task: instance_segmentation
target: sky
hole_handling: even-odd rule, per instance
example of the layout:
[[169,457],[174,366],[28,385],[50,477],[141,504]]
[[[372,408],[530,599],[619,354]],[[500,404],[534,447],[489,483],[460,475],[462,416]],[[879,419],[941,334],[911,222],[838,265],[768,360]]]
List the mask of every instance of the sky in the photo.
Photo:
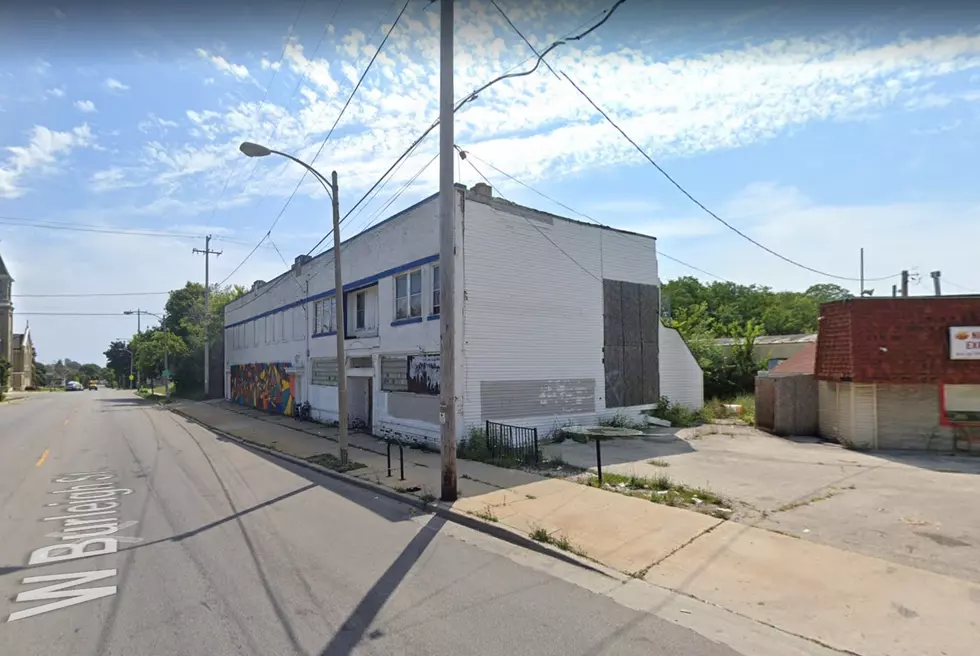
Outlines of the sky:
[[[887,296],[903,268],[913,272],[912,294],[932,293],[931,271],[941,270],[944,294],[980,292],[980,187],[977,183],[976,148],[980,134],[980,10],[964,2],[848,3],[666,2],[627,0],[589,36],[557,46],[533,74],[496,83],[455,114],[455,143],[471,155],[457,164],[457,181],[470,186],[487,176],[499,196],[540,209],[656,236],[663,281],[686,275],[799,291],[829,281],[859,292],[860,248],[865,248],[866,288]],[[329,230],[330,202],[318,185],[287,159],[246,159],[237,149],[243,139],[263,143],[338,172],[344,214],[438,115],[438,3],[413,0],[392,29],[405,0],[339,0],[159,2],[144,10],[119,2],[0,3],[0,253],[14,276],[15,331],[29,321],[40,361],[68,359],[100,363],[110,340],[131,336],[137,325],[126,309],[161,313],[167,291],[204,278],[204,234],[222,255],[211,258],[211,282],[245,285],[274,278]],[[537,57],[488,0],[456,0],[454,85],[457,100],[505,72],[532,68]],[[437,129],[344,224],[344,239],[437,191]],[[595,24],[615,1],[498,0],[500,8],[537,50]],[[786,262],[735,233],[676,188],[575,90],[566,74],[690,195],[729,225],[795,263]],[[328,140],[330,128],[388,30],[391,35]]]

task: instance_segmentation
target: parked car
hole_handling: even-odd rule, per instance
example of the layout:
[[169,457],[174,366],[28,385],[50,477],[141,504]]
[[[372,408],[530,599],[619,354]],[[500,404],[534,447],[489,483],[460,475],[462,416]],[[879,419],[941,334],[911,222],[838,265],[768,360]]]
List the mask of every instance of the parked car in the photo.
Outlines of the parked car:
[[83,388],[79,382],[75,381],[68,381],[65,387],[66,391],[81,391]]

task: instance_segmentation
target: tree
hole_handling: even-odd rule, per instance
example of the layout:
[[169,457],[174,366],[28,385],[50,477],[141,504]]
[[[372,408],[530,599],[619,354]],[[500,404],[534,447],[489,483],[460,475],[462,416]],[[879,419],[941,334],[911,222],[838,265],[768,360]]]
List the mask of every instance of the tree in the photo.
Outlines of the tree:
[[32,375],[31,386],[35,388],[43,387],[48,384],[48,376],[47,367],[42,363],[37,360],[37,350],[32,345]]
[[855,297],[850,291],[838,285],[830,283],[822,283],[813,285],[807,289],[804,295],[820,303],[851,299]]
[[97,381],[101,378],[102,368],[95,364],[84,364],[79,367],[78,374],[79,381],[83,386],[87,386],[92,381]]
[[131,369],[131,357],[126,342],[120,340],[116,340],[110,343],[109,347],[104,353],[107,362],[106,369],[112,372],[112,377],[117,385],[122,386],[122,381],[128,381],[128,377]]
[[12,368],[12,364],[4,358],[0,358],[0,402],[4,399],[9,382],[10,373]]
[[187,354],[187,346],[181,338],[169,332],[155,330],[150,332],[143,333],[135,338],[131,344],[137,366],[142,375],[152,378],[157,378],[161,376],[167,359],[179,360]]

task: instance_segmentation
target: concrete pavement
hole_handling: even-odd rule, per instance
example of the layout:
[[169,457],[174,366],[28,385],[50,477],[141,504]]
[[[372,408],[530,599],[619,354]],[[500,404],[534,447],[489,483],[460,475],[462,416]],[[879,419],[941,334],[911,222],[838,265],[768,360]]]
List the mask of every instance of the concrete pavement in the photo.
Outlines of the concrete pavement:
[[566,566],[490,539],[388,499],[241,448],[188,421],[124,392],[104,390],[34,398],[0,408],[0,651],[12,655],[301,654],[642,654],[725,655],[739,653],[701,634],[736,645],[743,654],[813,654],[809,644],[693,601],[665,599],[654,614],[632,585]]
[[[753,620],[843,651],[871,656],[917,656],[924,653],[955,655],[973,653],[973,643],[980,630],[980,588],[973,583],[730,522],[575,483],[461,460],[459,466],[462,497],[452,508],[489,520],[487,526],[505,526],[522,535],[541,527],[554,537],[567,539],[574,550],[615,569],[656,585],[636,592],[654,598],[666,589],[700,599]],[[336,452],[336,443],[294,429],[299,425],[288,419],[252,418],[217,404],[189,403],[177,410],[231,434],[290,453]],[[351,457],[368,465],[352,474],[396,488],[401,484],[385,477],[385,458],[376,453],[384,444],[367,436],[351,438],[364,449],[351,451]],[[406,469],[414,487],[439,485],[439,454],[412,451]]]

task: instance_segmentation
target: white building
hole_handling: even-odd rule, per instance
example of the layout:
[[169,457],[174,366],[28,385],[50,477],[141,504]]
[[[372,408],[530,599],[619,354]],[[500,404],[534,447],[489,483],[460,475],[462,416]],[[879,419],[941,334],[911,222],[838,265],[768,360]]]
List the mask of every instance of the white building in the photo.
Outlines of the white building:
[[[589,423],[621,413],[634,418],[662,396],[699,409],[702,404],[702,373],[679,335],[661,324],[656,239],[563,218],[494,198],[489,185],[479,184],[468,190],[458,184],[455,211],[455,278],[457,421],[460,433],[489,421],[539,428],[544,436],[557,426]],[[440,319],[438,195],[433,195],[342,244],[348,380],[349,417],[379,436],[395,434],[406,440],[438,442],[439,435],[439,386]],[[225,307],[226,396],[238,402],[290,414],[294,403],[309,401],[315,418],[335,422],[338,415],[334,275],[332,250],[312,259],[298,257],[293,268],[269,283],[257,282],[250,293]]]

